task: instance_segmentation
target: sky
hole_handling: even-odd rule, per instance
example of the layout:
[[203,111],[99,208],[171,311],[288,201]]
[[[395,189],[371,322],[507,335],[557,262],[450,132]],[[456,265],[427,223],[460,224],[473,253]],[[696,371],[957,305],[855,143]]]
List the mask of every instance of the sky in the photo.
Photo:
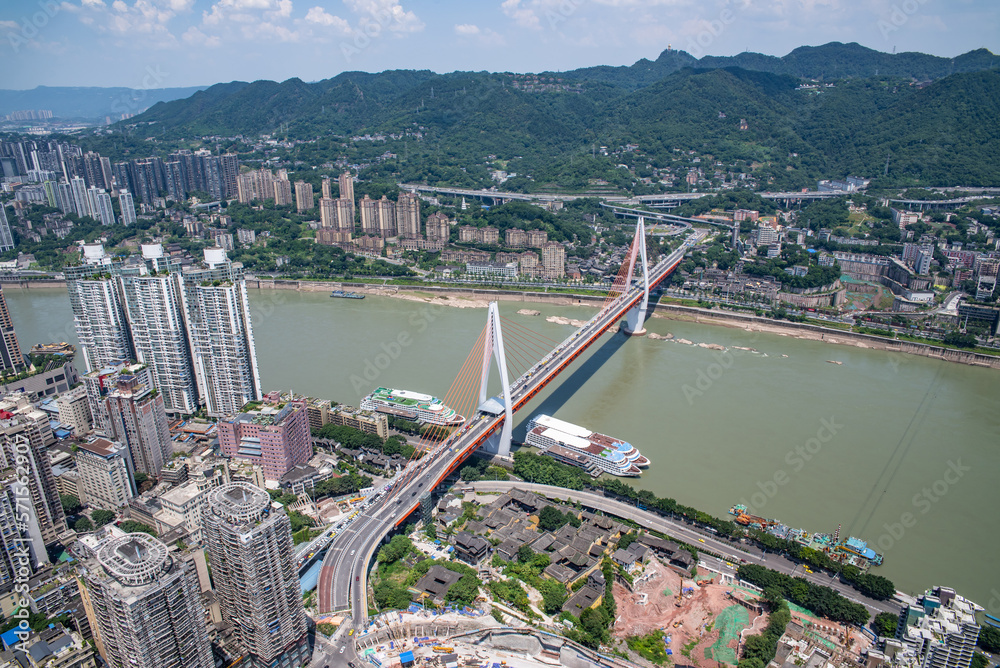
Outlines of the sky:
[[565,70],[594,65],[629,65],[642,58],[655,59],[668,45],[696,55],[731,55],[747,50],[781,56],[801,45],[820,45],[831,41],[854,42],[882,51],[918,51],[949,57],[982,47],[1000,54],[1000,3],[995,0],[240,0],[0,0],[0,88],[27,89],[40,85],[151,88],[204,85],[235,80],[299,78],[311,82],[355,70],[416,69],[532,72]]

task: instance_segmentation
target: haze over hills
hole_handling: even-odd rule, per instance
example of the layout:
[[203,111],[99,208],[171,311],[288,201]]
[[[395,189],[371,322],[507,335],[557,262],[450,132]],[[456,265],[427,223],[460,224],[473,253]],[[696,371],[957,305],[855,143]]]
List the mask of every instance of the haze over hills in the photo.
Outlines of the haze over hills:
[[170,88],[133,89],[122,87],[59,87],[39,86],[30,90],[0,90],[0,115],[22,110],[50,110],[55,118],[72,119],[99,119],[106,116],[119,117],[124,113],[133,114],[145,109],[158,102],[187,98],[205,86]]

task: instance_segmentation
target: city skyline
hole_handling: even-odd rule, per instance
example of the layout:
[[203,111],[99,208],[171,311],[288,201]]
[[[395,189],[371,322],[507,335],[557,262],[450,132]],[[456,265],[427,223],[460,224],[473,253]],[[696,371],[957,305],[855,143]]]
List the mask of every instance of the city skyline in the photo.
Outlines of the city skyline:
[[804,34],[812,46],[834,41],[853,42],[884,52],[920,51],[950,58],[982,46],[996,52],[1000,46],[1000,11],[985,0],[946,5],[917,0],[907,4],[881,0],[865,3],[825,2],[800,5],[782,1],[764,3],[724,0],[696,4],[680,0],[496,0],[490,3],[432,3],[413,0],[254,0],[14,0],[0,9],[0,34],[10,67],[0,79],[1,88],[27,89],[39,85],[68,86],[124,86],[139,89],[201,85],[238,80],[301,78],[309,82],[356,70],[373,72],[387,69],[476,70],[532,72],[565,70],[602,64],[629,65],[643,58],[653,59],[669,45],[696,55],[733,55],[747,50],[781,57],[802,44]]

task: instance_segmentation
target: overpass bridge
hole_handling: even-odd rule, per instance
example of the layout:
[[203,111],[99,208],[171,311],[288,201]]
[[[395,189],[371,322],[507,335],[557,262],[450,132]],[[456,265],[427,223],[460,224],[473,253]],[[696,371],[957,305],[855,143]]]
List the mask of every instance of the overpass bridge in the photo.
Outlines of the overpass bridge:
[[[628,262],[624,263],[619,278],[600,311],[515,380],[508,384],[504,344],[496,302],[490,305],[487,325],[463,369],[468,392],[470,371],[480,370],[479,409],[467,418],[466,424],[409,465],[395,481],[342,531],[330,543],[318,581],[319,608],[321,612],[340,612],[351,610],[354,627],[362,628],[368,621],[367,576],[370,563],[384,538],[420,505],[421,497],[439,484],[478,448],[500,455],[509,455],[513,414],[529,403],[603,335],[625,318],[622,328],[626,334],[642,334],[650,290],[674,270],[691,247],[705,236],[705,230],[696,230],[672,253],[650,268],[646,266],[644,221],[640,217]],[[486,391],[490,367],[495,359],[500,374],[502,389],[500,396],[487,399]],[[633,286],[633,276],[637,263],[643,277]]]
[[[497,205],[512,201],[540,202],[571,201],[579,199],[598,198],[604,201],[635,205],[644,204],[654,208],[675,208],[685,202],[719,194],[722,192],[663,193],[631,197],[593,193],[570,194],[566,193],[521,193],[495,190],[430,186],[419,184],[398,183],[398,188],[412,192],[434,193],[480,199]],[[762,197],[784,202],[786,206],[805,201],[843,196],[851,193],[844,191],[805,190],[807,191],[763,191],[756,193]]]

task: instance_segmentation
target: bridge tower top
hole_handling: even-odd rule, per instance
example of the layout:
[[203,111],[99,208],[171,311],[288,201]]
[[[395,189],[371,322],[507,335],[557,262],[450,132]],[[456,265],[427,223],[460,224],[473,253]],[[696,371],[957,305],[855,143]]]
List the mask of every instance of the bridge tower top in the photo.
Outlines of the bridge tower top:
[[629,265],[626,277],[626,292],[632,283],[637,257],[639,258],[643,293],[643,297],[641,302],[628,312],[624,329],[627,334],[640,336],[647,333],[643,326],[647,313],[649,298],[649,274],[647,260],[644,217],[639,215],[632,247],[629,258]]
[[[496,415],[502,412],[505,418],[500,432],[489,438],[483,446],[488,452],[507,457],[510,453],[512,426],[512,413],[510,387],[498,306],[497,302],[489,302],[486,336],[484,344],[479,402],[479,410]],[[497,397],[487,399],[487,388],[492,360],[496,361],[501,383],[501,394]]]

